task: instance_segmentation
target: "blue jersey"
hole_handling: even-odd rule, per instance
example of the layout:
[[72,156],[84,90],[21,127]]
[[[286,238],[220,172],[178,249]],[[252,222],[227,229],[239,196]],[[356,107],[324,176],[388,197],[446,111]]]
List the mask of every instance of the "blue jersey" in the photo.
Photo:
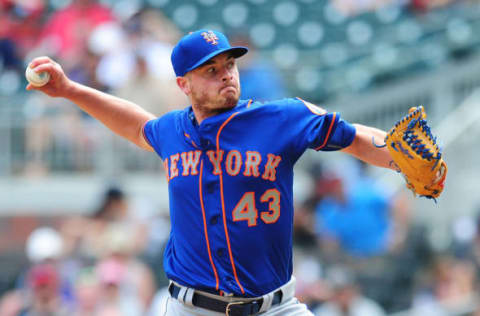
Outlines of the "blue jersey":
[[355,127],[341,119],[338,113],[328,113],[309,103],[299,99],[286,99],[265,103],[240,100],[235,108],[221,114],[207,118],[199,125],[195,121],[191,107],[178,111],[174,111],[146,123],[144,127],[145,138],[163,160],[168,183],[171,223],[171,231],[165,254],[164,266],[167,276],[180,284],[201,290],[231,293],[237,296],[254,297],[263,295],[281,286],[290,280],[292,272],[293,191],[293,165],[307,148],[319,150],[336,150],[349,146],[354,139]]

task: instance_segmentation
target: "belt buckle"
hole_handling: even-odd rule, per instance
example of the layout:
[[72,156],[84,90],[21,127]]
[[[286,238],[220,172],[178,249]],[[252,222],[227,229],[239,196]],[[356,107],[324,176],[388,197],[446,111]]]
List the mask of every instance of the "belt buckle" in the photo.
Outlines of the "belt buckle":
[[227,304],[226,311],[226,316],[248,316],[243,314],[244,310],[237,309],[236,311],[240,312],[241,311],[243,313],[239,314],[235,313],[235,309],[232,314],[232,307],[234,310],[236,306],[241,307],[239,306],[244,304],[244,302],[240,301],[236,301],[238,302],[231,302]]

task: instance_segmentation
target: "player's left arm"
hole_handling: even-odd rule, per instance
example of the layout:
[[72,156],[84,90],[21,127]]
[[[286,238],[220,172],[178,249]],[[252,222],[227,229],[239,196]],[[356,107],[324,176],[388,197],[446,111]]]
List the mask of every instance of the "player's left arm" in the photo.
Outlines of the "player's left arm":
[[392,157],[386,147],[380,148],[375,146],[374,143],[378,145],[384,144],[386,132],[379,129],[359,124],[352,124],[356,129],[356,133],[353,142],[347,147],[342,149],[342,151],[351,155],[369,164],[390,169],[396,170]]

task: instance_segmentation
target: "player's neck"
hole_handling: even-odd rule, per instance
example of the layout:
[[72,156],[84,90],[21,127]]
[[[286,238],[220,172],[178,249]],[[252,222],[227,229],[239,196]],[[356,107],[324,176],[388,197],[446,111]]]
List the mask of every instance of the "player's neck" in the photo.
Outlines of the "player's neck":
[[213,116],[223,113],[232,109],[234,107],[228,107],[217,109],[211,109],[207,107],[203,106],[196,105],[192,105],[192,107],[195,119],[198,125],[199,125],[206,119]]

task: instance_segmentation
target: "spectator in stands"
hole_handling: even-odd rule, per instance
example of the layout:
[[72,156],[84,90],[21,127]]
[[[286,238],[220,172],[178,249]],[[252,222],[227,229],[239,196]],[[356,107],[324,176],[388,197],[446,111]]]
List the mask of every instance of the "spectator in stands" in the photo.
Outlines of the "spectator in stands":
[[145,247],[148,231],[144,223],[138,221],[130,211],[130,204],[126,195],[122,189],[112,186],[106,190],[101,199],[99,207],[88,217],[72,217],[63,223],[62,228],[62,233],[65,238],[66,252],[69,255],[76,254],[83,259],[91,262],[99,258],[103,255],[103,244],[99,243],[109,230],[112,223],[122,228],[122,233],[126,235],[132,243],[129,245],[132,255],[137,255],[141,253]]
[[102,56],[98,54],[91,49],[87,48],[83,57],[79,60],[77,64],[73,65],[69,72],[70,77],[77,82],[88,85],[96,89],[104,92],[108,92],[110,87],[99,80],[97,73],[99,63]]
[[[424,224],[413,220],[414,211],[410,192],[401,191],[392,197],[392,208],[391,223],[388,235],[388,252],[369,269],[367,268],[370,277],[373,281],[370,289],[372,293],[376,293],[376,295],[371,297],[376,299],[385,308],[391,312],[406,310],[412,305],[412,294],[416,285],[416,279],[418,275],[424,274],[430,266],[433,255],[433,250],[428,238],[428,232]],[[368,265],[367,261],[364,265]]]
[[295,247],[304,249],[310,251],[317,248],[316,237],[314,225],[314,212],[315,206],[310,199],[296,206],[294,214],[293,235],[293,242]]
[[26,1],[19,1],[8,0],[4,1],[0,1],[0,72],[2,67],[1,61],[6,68],[11,68],[23,72],[23,63],[22,61],[26,54],[30,52],[37,42],[41,31],[44,14],[45,4],[44,0]]
[[100,207],[92,214],[92,218],[97,219],[102,226],[110,222],[118,222],[123,220],[128,214],[128,203],[125,192],[121,189],[117,187],[113,186],[107,189],[100,204]]
[[296,278],[296,296],[302,303],[306,304],[312,310],[327,299],[330,294],[323,277],[325,266],[324,258],[325,256],[325,249],[320,249],[318,246],[317,236],[315,230],[315,207],[323,197],[316,184],[321,178],[322,172],[322,166],[316,162],[308,167],[308,175],[312,177],[313,186],[308,186],[311,191],[307,193],[303,200],[295,202],[294,222],[293,226],[294,262],[293,273]]
[[[69,305],[73,304],[73,287],[78,269],[78,267],[75,263],[75,258],[65,257],[65,251],[64,240],[60,233],[55,228],[49,227],[37,227],[28,237],[25,248],[27,257],[32,266],[40,265],[41,266],[47,264],[55,270],[55,279],[59,297],[64,304]],[[19,289],[22,291],[28,288],[28,282],[21,284],[24,288]],[[20,277],[20,283],[25,281],[22,278],[28,281],[28,274],[27,277]]]
[[[133,101],[157,116],[161,115],[171,110],[182,108],[188,104],[188,100],[180,90],[176,88],[176,78],[170,63],[170,55],[174,45],[181,34],[165,16],[159,12],[151,10],[142,10],[123,25],[128,41],[128,48],[132,65],[131,73],[115,88],[115,94]],[[159,28],[155,31],[151,29],[151,23]],[[113,56],[106,55],[105,61]],[[159,34],[157,30],[166,30]],[[172,33],[165,35],[168,29]]]
[[99,282],[96,275],[91,268],[85,268],[76,276],[75,287],[75,301],[73,313],[73,316],[88,316],[97,315],[100,297],[99,296]]
[[86,48],[88,37],[93,29],[100,24],[115,20],[115,18],[110,9],[100,4],[95,0],[73,0],[72,3],[65,8],[55,12],[46,23],[41,36],[40,51],[51,56],[58,56],[67,70],[71,64],[75,64],[82,58]]
[[27,281],[28,281],[29,290],[31,290],[31,299],[25,301],[26,305],[17,316],[35,316],[39,315],[60,316],[69,316],[71,312],[70,308],[66,305],[62,299],[60,291],[60,278],[55,267],[51,264],[45,263],[43,264],[34,265],[29,272]]
[[476,274],[480,274],[480,206],[477,206],[477,210],[472,211],[473,217],[467,216],[458,217],[452,226],[452,232],[453,238],[451,248],[451,250],[455,257],[460,259],[467,260],[473,263],[476,270]]
[[338,266],[328,270],[326,280],[331,292],[331,296],[327,302],[323,304],[313,311],[316,316],[382,316],[386,315],[382,307],[374,301],[364,296],[359,288],[356,284],[355,277],[351,270],[343,266]]
[[[13,69],[20,70],[21,61],[17,51],[17,48],[13,42],[6,38],[2,38],[0,35],[0,74],[3,69]],[[0,20],[3,18],[0,12]]]
[[338,244],[344,251],[353,256],[370,256],[385,253],[387,248],[388,234],[390,222],[390,207],[388,194],[380,188],[363,172],[361,176],[351,187],[346,185],[340,176],[333,174],[325,178],[324,187],[330,189],[329,194],[316,207],[316,230],[323,242]]
[[[149,267],[140,260],[136,258],[133,252],[134,240],[132,240],[128,231],[125,231],[122,226],[111,224],[108,228],[103,237],[99,242],[102,246],[103,251],[101,260],[97,266],[97,272],[102,285],[102,292],[114,304],[128,300],[130,307],[141,310],[143,314],[150,305],[156,289],[153,274]],[[120,301],[116,302],[117,298]]]
[[412,200],[411,193],[402,191],[391,197],[391,210],[390,221],[385,251],[381,255],[358,258],[343,258],[337,256],[336,260],[330,260],[329,264],[334,266],[340,262],[348,263],[354,269],[357,279],[357,283],[361,286],[363,293],[380,304],[388,312],[399,312],[410,308],[412,304],[412,294],[417,284],[417,276],[425,275],[430,267],[433,251],[427,237],[427,230],[423,224],[413,221],[412,214],[416,213],[412,208]]
[[326,301],[330,295],[330,290],[323,278],[325,267],[321,260],[319,260],[320,256],[315,252],[306,252],[298,248],[294,248],[294,257],[295,259],[293,269],[293,273],[296,278],[296,287],[295,291],[297,299],[308,306],[310,310],[314,310],[316,306]]
[[476,294],[478,281],[473,264],[469,261],[456,259],[448,254],[443,255],[439,255],[426,279],[423,280],[424,282],[414,294],[413,309],[417,314],[428,315],[451,315],[451,311],[460,310],[470,307],[478,301]]
[[97,312],[97,315],[111,315],[134,316],[138,316],[143,315],[143,310],[140,302],[135,294],[130,292],[127,276],[127,267],[121,262],[115,259],[111,258],[100,261],[96,270],[100,285],[99,290],[99,304]]

